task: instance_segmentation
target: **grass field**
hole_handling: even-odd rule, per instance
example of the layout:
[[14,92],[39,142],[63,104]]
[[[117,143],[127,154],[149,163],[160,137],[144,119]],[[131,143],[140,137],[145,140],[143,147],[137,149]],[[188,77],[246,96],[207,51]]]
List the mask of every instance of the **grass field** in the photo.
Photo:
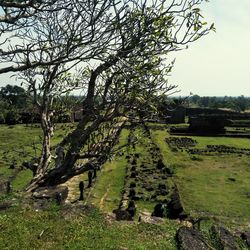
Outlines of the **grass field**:
[[[178,185],[181,195],[181,199],[186,210],[196,218],[202,215],[220,218],[226,223],[232,226],[249,226],[250,219],[249,200],[250,185],[249,181],[250,177],[250,156],[228,155],[223,155],[219,154],[210,156],[204,155],[198,155],[194,157],[185,152],[172,152],[164,140],[169,134],[165,131],[160,130],[156,131],[152,131],[153,138],[160,148],[166,163],[174,169],[175,173],[175,181]],[[224,145],[236,147],[250,148],[249,139],[214,137],[191,137],[197,141],[196,148],[203,148],[207,145]],[[235,179],[235,181],[230,181],[229,178]]]
[[[134,130],[134,135],[137,141],[136,145],[133,149],[131,146],[126,146],[128,139],[129,130],[123,129],[117,148],[122,148],[118,152],[123,154],[121,155],[117,154],[112,160],[105,163],[95,185],[89,200],[90,203],[98,207],[102,210],[106,212],[111,212],[115,209],[117,209],[121,201],[121,194],[123,190],[128,189],[129,184],[134,181],[128,177],[130,173],[129,169],[131,164],[127,161],[126,157],[130,155],[139,154],[140,156],[137,160],[137,166],[140,166],[142,164],[146,165],[150,168],[154,169],[154,164],[150,153],[147,148],[152,142],[151,140],[143,135],[143,131],[140,127]],[[136,220],[139,216],[139,212],[147,212],[151,214],[157,202],[153,200],[145,200],[148,198],[152,195],[150,192],[146,193],[137,181],[136,193],[140,193],[144,192],[144,200],[139,200],[136,202],[137,208],[137,213]],[[153,176],[149,175],[145,177],[145,181],[151,182],[155,182]],[[163,181],[167,184],[165,180]]]
[[[16,174],[15,178],[13,177],[12,186],[15,191],[20,191],[28,184],[32,177],[32,171],[25,169],[19,172],[18,171],[24,161],[30,161],[34,157],[39,157],[41,145],[41,129],[39,125],[25,126],[27,125],[18,125],[12,126],[0,125],[0,179],[5,180]],[[72,125],[62,124],[58,124],[56,132],[51,142],[53,146],[60,142],[67,133],[72,129]],[[15,164],[15,169],[11,169],[9,168],[11,164]]]
[[[178,187],[185,211],[195,218],[203,216],[207,217],[214,221],[221,221],[232,229],[245,229],[250,227],[250,212],[249,208],[250,200],[250,156],[233,154],[191,155],[185,151],[172,152],[165,140],[169,135],[164,125],[158,125],[158,127],[150,126],[151,139],[146,136],[141,129],[136,129],[134,133],[137,143],[134,149],[126,146],[130,130],[123,129],[118,143],[116,147],[117,153],[103,165],[97,176],[92,189],[88,190],[88,198],[84,202],[96,207],[69,220],[64,218],[58,206],[53,203],[46,211],[36,212],[29,208],[21,208],[22,199],[19,193],[26,186],[32,177],[31,170],[20,170],[12,181],[13,193],[7,196],[1,196],[0,200],[16,200],[12,208],[5,212],[0,212],[0,249],[177,249],[175,238],[176,229],[181,226],[180,222],[173,220],[165,220],[164,224],[156,225],[137,222],[139,212],[147,211],[151,213],[155,204],[151,201],[137,201],[137,214],[135,222],[123,222],[111,221],[105,217],[120,205],[122,191],[126,185],[125,179],[128,163],[126,156],[132,153],[141,154],[137,164],[143,163],[153,165],[149,148],[154,142],[160,149],[160,154],[163,158],[165,165],[174,170],[174,175],[171,179]],[[37,155],[39,152],[40,128],[18,125],[13,127],[0,126],[0,180],[5,180],[13,176],[16,170],[9,169],[10,164],[15,160],[16,166],[20,166],[23,161],[29,159],[35,152],[31,144],[36,145]],[[249,139],[214,137],[191,137],[197,141],[196,148],[203,148],[208,145],[224,145],[245,148],[250,148]],[[53,138],[52,144],[56,145],[70,130],[70,126],[58,125],[58,130]],[[79,198],[78,185],[80,180],[88,181],[86,172],[72,183],[72,200]],[[149,181],[153,181],[152,177],[148,176]],[[206,225],[204,230],[208,230]]]
[[[165,138],[170,136],[166,130],[154,129],[151,131],[153,140],[160,148],[165,164],[171,167],[175,171],[174,182],[178,185],[180,192],[182,201],[186,211],[195,217],[206,216],[221,220],[225,223],[234,228],[241,226],[248,227],[250,220],[249,200],[250,186],[249,182],[250,174],[250,157],[246,156],[217,154],[209,156],[205,155],[198,155],[194,157],[185,152],[172,152],[166,143]],[[105,212],[110,212],[118,206],[125,175],[126,162],[123,156],[117,156],[111,161],[106,163],[93,191],[90,201]],[[207,145],[225,145],[238,148],[236,147],[250,148],[249,139],[235,138],[211,137],[191,137],[197,141],[196,148],[203,148]],[[139,201],[138,206],[141,211],[145,208],[152,211],[153,204],[149,204]],[[140,142],[136,147],[136,152],[142,153],[146,154],[146,150]],[[125,140],[128,132],[124,130],[121,136],[120,143],[125,145]],[[144,138],[141,138],[138,131],[139,141],[148,141]],[[230,178],[236,180],[231,182]]]
[[[113,159],[104,164],[103,169],[98,177],[97,183],[95,185],[94,190],[89,200],[89,202],[102,210],[106,212],[110,212],[117,208],[119,205],[121,197],[121,194],[124,182],[125,174],[126,162],[123,156],[116,155]],[[124,129],[121,134],[119,141],[119,146],[122,146],[126,144],[129,131]]]
[[16,209],[5,214],[0,214],[0,227],[1,231],[0,238],[0,249],[18,249],[22,250],[33,249],[93,249],[97,250],[124,249],[167,249],[172,250],[176,249],[174,238],[175,232],[178,225],[169,221],[162,225],[153,225],[142,223],[116,222],[108,223],[103,214],[96,209],[92,209],[87,213],[82,213],[78,216],[69,220],[64,219],[56,206],[52,206],[49,210],[38,213],[33,211]]

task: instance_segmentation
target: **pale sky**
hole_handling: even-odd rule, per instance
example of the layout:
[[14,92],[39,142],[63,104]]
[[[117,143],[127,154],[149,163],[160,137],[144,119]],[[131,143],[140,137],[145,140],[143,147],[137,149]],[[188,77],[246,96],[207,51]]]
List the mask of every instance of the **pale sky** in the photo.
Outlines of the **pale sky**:
[[[250,0],[210,0],[210,2],[201,5],[202,13],[208,23],[215,23],[216,33],[213,32],[190,45],[188,49],[172,54],[176,59],[175,66],[169,79],[169,83],[175,84],[179,85],[180,95],[189,95],[190,92],[203,96],[237,96],[241,95],[250,96]],[[8,83],[15,84],[15,79],[8,79],[11,74],[1,75],[0,87]]]
[[189,46],[189,49],[179,52],[175,54],[176,61],[172,73],[172,77],[169,78],[169,82],[173,84],[177,84],[181,90],[180,95],[187,95],[191,92],[203,96],[237,96],[241,95],[250,96],[250,0],[210,0],[210,3],[204,3],[201,7],[203,15],[209,23],[215,23],[216,33],[212,32],[208,35],[200,40]]

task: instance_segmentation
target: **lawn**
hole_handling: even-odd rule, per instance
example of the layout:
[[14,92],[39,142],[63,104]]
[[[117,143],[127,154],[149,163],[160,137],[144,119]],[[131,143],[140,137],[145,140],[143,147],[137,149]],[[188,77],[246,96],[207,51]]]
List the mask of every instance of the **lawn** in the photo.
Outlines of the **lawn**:
[[[166,130],[164,125],[158,125],[158,128],[151,129],[152,139],[160,148],[165,164],[171,167],[175,172],[174,182],[179,186],[182,201],[185,208],[190,214],[197,217],[203,215],[215,216],[219,218],[224,218],[236,225],[247,224],[250,220],[249,199],[250,187],[249,183],[250,173],[250,156],[240,156],[235,154],[229,155],[213,155],[209,156],[205,155],[190,156],[187,152],[172,152],[165,141],[165,138],[170,136]],[[87,202],[100,208],[105,212],[109,212],[118,207],[121,199],[121,193],[124,186],[124,178],[126,174],[127,160],[124,158],[133,150],[126,147],[127,139],[130,130],[123,129],[117,148],[121,147],[120,151],[123,155],[116,154],[114,157],[105,163],[95,182],[94,188],[92,189]],[[22,125],[16,125],[15,127],[9,126],[0,126],[0,136],[1,140],[0,151],[0,169],[1,179],[5,179],[12,175],[16,171],[8,168],[14,159],[18,167],[22,161],[29,159],[31,154],[35,154],[34,148],[30,144],[35,144],[39,152],[39,140],[41,131],[39,127],[29,127]],[[197,141],[197,148],[203,148],[207,145],[224,145],[237,147],[250,148],[249,139],[235,138],[211,137],[191,137]],[[137,142],[134,152],[139,153],[142,157],[137,164],[140,164],[142,160],[151,164],[150,157],[145,147],[150,144],[150,139],[145,136],[140,129],[135,129],[135,135]],[[21,170],[17,175],[12,182],[13,190],[22,190],[32,177],[31,171],[27,170]],[[53,139],[53,145],[59,142],[69,130],[69,126],[61,124]],[[138,202],[139,211],[145,209],[151,211],[155,203],[142,202]],[[74,183],[73,189],[76,200],[78,196],[78,188],[79,180]],[[87,182],[87,175],[83,174],[80,178]],[[230,182],[230,178],[236,180]]]
[[[182,201],[186,211],[195,217],[203,216],[216,217],[233,226],[249,226],[250,216],[249,203],[250,183],[249,185],[250,173],[250,156],[239,155],[235,154],[226,155],[215,154],[210,156],[206,155],[198,155],[195,157],[184,151],[172,152],[164,139],[170,136],[166,130],[151,130],[153,139],[160,148],[166,164],[173,168],[175,172],[174,182],[178,185]],[[197,148],[203,148],[207,145],[223,145],[246,148],[250,148],[249,139],[214,137],[191,137],[197,141]]]

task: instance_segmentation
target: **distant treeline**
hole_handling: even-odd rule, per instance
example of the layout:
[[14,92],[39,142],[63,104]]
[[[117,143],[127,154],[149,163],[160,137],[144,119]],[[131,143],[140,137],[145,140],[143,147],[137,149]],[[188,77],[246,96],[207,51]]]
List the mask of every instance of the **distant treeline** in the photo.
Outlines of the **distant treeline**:
[[[19,86],[11,85],[6,85],[0,89],[0,124],[6,123],[6,124],[29,123],[36,123],[40,121],[39,110],[35,109],[33,103],[33,98],[31,94],[23,88]],[[71,112],[73,109],[77,109],[81,102],[82,97],[70,95],[66,95],[55,98],[53,105],[54,118],[55,122],[66,122],[70,121],[71,117]]]
[[[33,103],[33,98],[31,94],[23,88],[19,86],[7,85],[0,89],[0,124],[7,123],[7,124],[26,123],[34,123],[39,122],[40,118],[39,114],[39,110],[35,109]],[[203,97],[196,95],[194,95],[184,100],[188,107],[223,108],[228,108],[237,111],[244,111],[250,108],[250,97],[244,97],[243,95],[238,97]],[[82,96],[65,95],[55,98],[53,105],[54,121],[57,122],[67,122],[71,120],[72,116],[72,111],[81,110],[82,106],[81,104],[84,97]],[[174,97],[168,99],[169,101],[164,100],[157,104],[160,106],[163,111],[168,105],[175,107],[180,105],[184,102],[182,100]]]
[[197,107],[216,108],[226,108],[231,109],[237,111],[245,111],[249,109],[250,109],[250,97],[246,97],[242,95],[237,97],[227,97],[229,96],[221,97],[215,97],[203,96],[203,97],[196,95],[192,95],[187,101],[190,107]]

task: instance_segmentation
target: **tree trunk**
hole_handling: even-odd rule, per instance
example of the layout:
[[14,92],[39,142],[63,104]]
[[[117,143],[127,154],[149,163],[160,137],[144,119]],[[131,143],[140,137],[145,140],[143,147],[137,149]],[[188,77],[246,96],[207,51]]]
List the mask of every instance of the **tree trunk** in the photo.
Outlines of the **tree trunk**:
[[32,187],[35,183],[39,182],[48,170],[49,165],[52,157],[50,149],[51,143],[51,135],[53,131],[49,116],[44,112],[42,112],[41,115],[41,125],[43,133],[43,141],[42,146],[41,155],[38,166],[36,170],[35,174],[29,187]]
[[49,172],[48,169],[49,163],[51,159],[50,146],[50,140],[51,134],[49,133],[50,129],[46,129],[47,125],[46,116],[42,115],[42,126],[44,138],[42,150],[42,154],[36,174],[29,185],[26,190],[28,192],[33,190],[40,186],[50,186],[54,185],[59,182],[59,180],[63,175],[67,173],[72,172],[74,165],[78,158],[77,157],[80,152],[86,141],[94,130],[98,128],[98,127],[102,121],[100,118],[95,121],[91,125],[87,127],[88,121],[89,123],[91,117],[87,116],[81,121],[80,121],[77,127],[67,138],[60,144],[64,146],[69,144],[69,148],[67,152],[64,160],[60,168],[53,169]]
[[98,157],[88,161],[86,164],[78,168],[75,167],[75,164],[79,156],[80,151],[92,132],[96,130],[102,122],[103,120],[100,118],[95,121],[91,125],[86,128],[81,130],[82,134],[78,139],[72,142],[70,147],[67,153],[64,161],[62,167],[53,169],[42,176],[38,179],[33,181],[30,186],[25,191],[33,191],[39,187],[52,186],[60,184],[65,182],[74,176],[82,173],[89,170],[93,169],[93,166],[97,164],[99,165],[104,163],[107,159],[103,156],[108,154],[110,152],[120,133],[123,123],[121,123],[119,127],[112,135],[112,139],[113,143],[109,147],[105,149],[104,153],[102,149],[99,159]]

